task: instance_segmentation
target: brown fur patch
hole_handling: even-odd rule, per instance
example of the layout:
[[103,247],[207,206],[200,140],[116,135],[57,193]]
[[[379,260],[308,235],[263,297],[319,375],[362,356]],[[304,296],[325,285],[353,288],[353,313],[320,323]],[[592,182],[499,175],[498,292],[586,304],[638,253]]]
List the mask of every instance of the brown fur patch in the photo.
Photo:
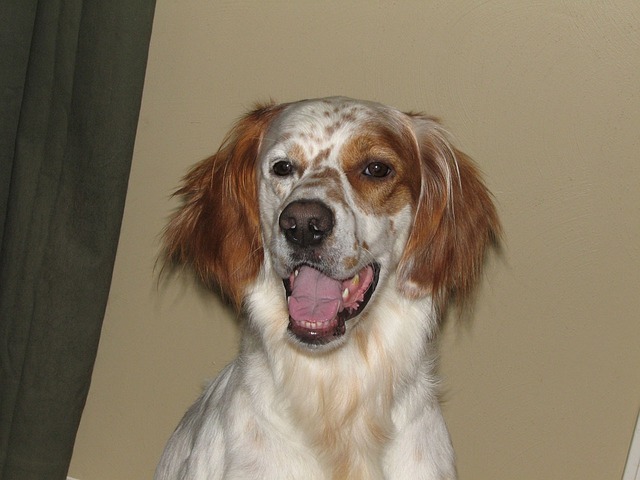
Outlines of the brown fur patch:
[[263,260],[259,221],[256,169],[255,163],[264,132],[281,107],[267,106],[258,108],[241,119],[230,132],[216,154],[196,165],[186,176],[182,187],[175,193],[183,198],[183,204],[172,217],[164,233],[165,256],[175,262],[192,265],[203,281],[208,285],[215,284],[239,307],[246,287],[256,277]]
[[[420,178],[416,173],[419,169],[419,158],[411,139],[409,132],[401,131],[395,132],[385,126],[379,125],[370,125],[367,132],[353,139],[343,147],[341,159],[344,169],[364,209],[373,214],[380,214],[391,215],[396,213],[407,205],[417,205],[420,191]],[[382,162],[391,168],[391,173],[385,177],[379,178],[368,176],[363,173],[372,162]]]
[[316,164],[317,164],[328,158],[331,153],[332,149],[333,148],[326,148],[322,150],[314,157],[313,161],[315,165]]
[[309,165],[309,159],[308,159],[304,149],[301,145],[296,143],[291,146],[287,152],[288,158],[294,162],[296,166],[295,166],[298,175],[302,175],[306,169]]
[[341,126],[341,122],[335,122],[325,127],[325,135],[329,137],[334,134],[337,129]]
[[358,119],[357,118],[355,114],[358,110],[354,108],[348,112],[341,115],[341,122],[344,123],[350,122],[354,122]]
[[[478,279],[486,252],[489,247],[498,243],[501,231],[496,209],[476,167],[467,156],[453,147],[438,128],[434,126],[418,139],[420,144],[420,169],[424,191],[418,207],[414,224],[398,269],[401,291],[410,298],[432,293],[437,305],[442,310],[452,297],[461,302],[469,296]],[[434,124],[433,119],[424,118]]]
[[340,183],[340,174],[335,168],[331,167],[326,167],[321,169],[314,172],[313,175],[314,178],[324,180],[331,180],[335,183]]
[[350,256],[352,257],[347,257],[343,259],[342,263],[344,268],[348,270],[350,270],[354,268],[358,265],[358,258],[356,257]]
[[321,190],[326,198],[335,204],[343,206],[347,206],[347,202],[345,198],[341,182],[340,174],[335,168],[328,167],[315,171],[306,181],[303,188],[310,190]]
[[369,358],[368,351],[369,345],[367,332],[362,328],[356,328],[354,331],[354,335],[355,339],[358,349],[366,363],[369,364]]

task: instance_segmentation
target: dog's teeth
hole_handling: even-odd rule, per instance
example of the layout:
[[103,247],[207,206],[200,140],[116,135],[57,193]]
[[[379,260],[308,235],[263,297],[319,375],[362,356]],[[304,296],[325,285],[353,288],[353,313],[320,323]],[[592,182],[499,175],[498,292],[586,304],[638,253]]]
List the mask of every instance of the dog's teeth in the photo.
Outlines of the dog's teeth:
[[357,274],[353,277],[352,282],[352,284],[356,285],[358,284],[360,280],[359,278],[359,274]]
[[342,296],[343,300],[346,300],[349,294],[349,289],[347,288],[346,287],[342,293]]
[[299,271],[297,268],[294,272],[294,276],[297,277],[299,273]]

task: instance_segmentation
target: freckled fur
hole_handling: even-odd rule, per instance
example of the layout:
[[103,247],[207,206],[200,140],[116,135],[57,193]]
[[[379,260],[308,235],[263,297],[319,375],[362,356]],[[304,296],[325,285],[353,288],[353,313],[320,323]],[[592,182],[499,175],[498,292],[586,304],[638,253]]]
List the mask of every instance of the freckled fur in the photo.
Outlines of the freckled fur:
[[[205,282],[217,285],[244,312],[245,325],[240,354],[209,386],[187,413],[171,437],[156,472],[155,480],[194,479],[412,479],[435,480],[456,478],[453,450],[438,404],[435,342],[440,314],[452,300],[463,301],[478,278],[485,251],[498,237],[500,228],[491,199],[471,161],[451,145],[441,126],[429,116],[406,114],[377,103],[334,97],[260,107],[240,120],[218,152],[191,170],[178,193],[185,201],[170,221],[165,234],[166,256],[173,261],[192,265]],[[294,264],[293,254],[278,225],[279,213],[292,201],[306,199],[323,200],[334,215],[331,235],[318,247],[325,273],[337,279],[350,278],[372,261],[381,266],[378,285],[364,311],[346,323],[346,333],[325,347],[309,348],[287,333],[288,313],[282,280],[290,275]],[[369,161],[389,162],[394,176],[372,179],[362,174]],[[295,164],[291,175],[273,175],[272,163],[285,158]]]
[[296,143],[288,151],[288,157],[296,162],[300,166],[305,167],[310,163],[306,156],[304,149],[301,145]]

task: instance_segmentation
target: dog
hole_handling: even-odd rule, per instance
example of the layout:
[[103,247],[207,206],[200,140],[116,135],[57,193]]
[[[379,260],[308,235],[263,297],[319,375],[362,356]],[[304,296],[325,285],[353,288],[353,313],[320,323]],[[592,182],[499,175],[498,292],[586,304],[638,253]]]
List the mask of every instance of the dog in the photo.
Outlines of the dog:
[[497,243],[501,228],[492,198],[472,161],[454,146],[438,120],[422,114],[403,112],[382,104],[339,97],[259,106],[238,121],[216,154],[193,167],[177,192],[184,200],[164,231],[166,259],[192,268],[205,283],[214,286],[245,315],[239,356],[213,380],[186,414],[167,443],[154,479],[456,479],[454,452],[438,401],[437,350],[434,340],[447,307],[467,300],[479,277],[486,251]]

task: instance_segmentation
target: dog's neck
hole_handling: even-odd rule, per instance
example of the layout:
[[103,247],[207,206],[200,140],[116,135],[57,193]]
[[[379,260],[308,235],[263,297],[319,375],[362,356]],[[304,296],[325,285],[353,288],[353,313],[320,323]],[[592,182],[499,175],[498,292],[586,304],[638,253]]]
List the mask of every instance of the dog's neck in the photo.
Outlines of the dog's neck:
[[[420,386],[425,383],[435,383],[435,366],[436,350],[431,339],[437,324],[430,299],[410,300],[394,295],[376,299],[350,329],[341,345],[327,351],[314,351],[297,343],[285,333],[288,317],[280,287],[272,281],[267,289],[264,282],[247,297],[252,322],[263,322],[259,329],[249,325],[242,345],[245,352],[262,357],[260,361],[246,364],[268,365],[260,382],[268,383],[280,402],[280,417],[301,432],[317,455],[333,468],[335,478],[380,478],[382,471],[371,471],[372,465],[381,468],[384,447],[393,437],[397,428],[411,417],[411,405],[424,405],[425,400],[411,398],[418,392],[434,391]],[[252,305],[261,305],[261,311],[252,310]],[[271,335],[268,342],[258,335]],[[403,411],[404,418],[398,418],[398,411]],[[393,359],[388,352],[397,352]]]

